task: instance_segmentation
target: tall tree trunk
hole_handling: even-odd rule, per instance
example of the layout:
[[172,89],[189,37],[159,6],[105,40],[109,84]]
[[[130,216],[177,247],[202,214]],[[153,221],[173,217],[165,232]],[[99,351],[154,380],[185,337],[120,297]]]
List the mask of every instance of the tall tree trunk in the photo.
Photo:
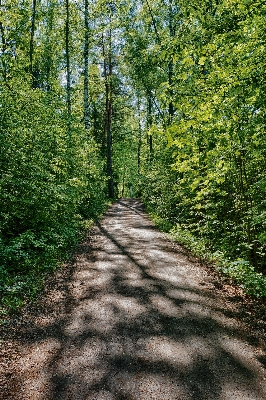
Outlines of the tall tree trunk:
[[[152,123],[152,98],[150,93],[148,93],[147,100],[148,101],[147,108],[147,123],[148,129],[151,127]],[[153,157],[153,139],[151,134],[149,132],[148,136],[148,140],[149,154],[148,159],[149,157],[149,161],[152,161]]]
[[53,57],[54,53],[53,44],[53,40],[52,36],[54,27],[54,19],[55,21],[54,8],[55,6],[53,0],[52,0],[47,4],[48,8],[47,15],[46,37],[45,50],[43,64],[44,65],[45,87],[47,91],[51,90],[52,86],[51,71],[52,73]]
[[148,0],[146,0],[146,2],[149,12],[152,22],[153,27],[156,35],[156,39],[159,44],[161,44],[161,39],[158,32],[156,22],[151,8]]
[[[0,20],[0,30],[2,46],[2,58],[3,74],[3,78],[5,83],[7,79],[7,67],[5,59],[5,55],[7,48],[7,46],[5,34],[3,23]],[[0,0],[0,7],[2,7],[2,1]]]
[[29,59],[29,64],[30,62],[29,69],[32,79],[32,86],[33,88],[36,87],[33,64],[34,44],[35,29],[36,17],[36,0],[33,0],[32,5],[32,14],[31,23],[30,40]]
[[[170,99],[168,107],[168,124],[170,125],[172,121],[174,115],[173,94],[173,81],[174,69],[174,65],[172,57],[171,58],[168,65],[168,74],[169,94],[169,99]],[[173,11],[172,4],[173,4],[172,0],[170,0],[169,3],[168,13],[169,17],[169,33],[171,40],[174,38],[175,34],[175,28],[173,22]]]
[[66,70],[67,90],[67,110],[69,121],[70,124],[71,112],[71,78],[70,63],[70,59],[69,38],[70,21],[69,4],[69,0],[66,0],[66,14],[65,35],[65,40],[66,60]]
[[168,67],[168,75],[169,93],[169,99],[170,99],[168,107],[168,124],[170,125],[172,121],[174,114],[173,95],[173,70],[174,64],[173,66],[173,61],[172,58],[169,62]]
[[[7,79],[7,67],[5,59],[5,55],[7,47],[6,42],[4,28],[2,22],[0,22],[0,29],[2,45],[2,58],[3,74],[3,78],[5,83]],[[1,2],[0,5],[1,7]]]
[[138,141],[137,156],[138,174],[139,175],[140,173],[141,159],[141,155],[142,137],[141,119],[140,102],[139,97],[138,99],[138,105],[137,103],[138,109]]
[[110,28],[109,31],[109,36],[108,51],[106,55],[106,53],[103,39],[103,43],[104,70],[105,83],[106,97],[105,120],[104,133],[106,137],[107,147],[107,165],[108,187],[108,195],[110,198],[114,198],[114,186],[113,175],[112,152],[112,92],[112,33]]
[[85,129],[88,130],[89,128],[89,21],[88,12],[89,14],[88,7],[88,0],[85,0],[85,21],[84,19],[85,31],[84,52],[84,121]]

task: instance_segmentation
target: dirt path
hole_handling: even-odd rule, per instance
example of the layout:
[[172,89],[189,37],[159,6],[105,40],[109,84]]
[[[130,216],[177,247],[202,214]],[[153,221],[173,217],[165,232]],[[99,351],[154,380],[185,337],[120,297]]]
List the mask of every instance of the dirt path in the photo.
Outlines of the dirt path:
[[97,227],[91,239],[83,245],[68,276],[64,272],[51,282],[46,294],[40,302],[39,308],[24,315],[23,321],[16,321],[15,333],[10,332],[10,345],[13,349],[13,355],[7,364],[0,399],[25,400],[234,400],[266,400],[266,371],[260,361],[266,359],[261,344],[254,343],[254,337],[238,316],[239,312],[237,305],[215,287],[215,278],[205,268],[190,260],[180,247],[172,243],[163,234],[158,232],[143,212],[140,202],[136,200],[120,200],[114,204]]

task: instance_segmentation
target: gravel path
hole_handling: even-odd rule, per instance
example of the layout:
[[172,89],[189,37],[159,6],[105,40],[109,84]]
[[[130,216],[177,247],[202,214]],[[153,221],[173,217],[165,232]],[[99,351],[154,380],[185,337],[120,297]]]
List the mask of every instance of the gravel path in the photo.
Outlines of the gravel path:
[[90,240],[84,243],[76,257],[69,276],[59,274],[56,282],[50,282],[45,295],[35,313],[26,314],[20,324],[19,334],[13,335],[9,345],[14,347],[14,355],[8,362],[0,398],[16,400],[209,400],[266,400],[266,371],[260,361],[265,359],[262,344],[258,345],[238,315],[237,304],[231,301],[218,290],[214,276],[194,260],[189,259],[185,252],[156,229],[145,214],[139,200],[117,200],[97,226]]

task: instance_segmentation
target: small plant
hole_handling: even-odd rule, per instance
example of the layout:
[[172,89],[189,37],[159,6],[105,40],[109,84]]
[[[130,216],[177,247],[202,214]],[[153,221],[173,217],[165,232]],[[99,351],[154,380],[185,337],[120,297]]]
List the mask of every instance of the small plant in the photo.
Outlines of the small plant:
[[266,277],[261,274],[263,273],[258,273],[254,268],[248,261],[239,259],[235,261],[230,261],[225,259],[220,264],[217,269],[231,278],[239,284],[243,289],[247,293],[253,296],[258,297],[266,297]]
[[171,230],[172,226],[171,222],[166,219],[164,219],[161,217],[155,214],[151,213],[150,215],[152,219],[157,228],[164,232],[169,232]]
[[197,239],[194,235],[192,235],[189,231],[182,228],[180,224],[176,224],[170,231],[170,234],[173,239],[183,245],[199,257],[206,259],[210,262],[211,254],[207,248],[206,243],[202,240]]
[[[197,238],[190,232],[179,224],[177,224],[167,231],[173,240],[183,245],[194,254],[204,260],[215,265],[217,270],[230,278],[235,282],[248,294],[258,298],[262,298],[266,297],[266,277],[261,273],[257,272],[253,266],[248,261],[241,259],[232,261],[227,258],[222,251],[212,252],[208,247],[207,243],[202,239]],[[159,229],[165,231],[167,230],[161,228],[168,224],[168,221],[161,218],[154,214],[150,214],[154,222]]]

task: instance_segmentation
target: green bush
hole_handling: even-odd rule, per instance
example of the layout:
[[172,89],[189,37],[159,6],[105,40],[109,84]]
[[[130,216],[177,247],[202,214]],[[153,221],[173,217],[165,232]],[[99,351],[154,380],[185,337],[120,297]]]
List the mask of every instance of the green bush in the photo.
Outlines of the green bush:
[[260,298],[266,297],[266,276],[256,271],[254,267],[248,261],[240,259],[234,261],[227,259],[222,251],[213,252],[209,248],[206,241],[197,238],[190,232],[179,224],[176,224],[170,229],[169,221],[165,220],[153,213],[150,213],[151,218],[157,227],[165,232],[169,232],[170,237],[175,241],[186,247],[189,250],[196,256],[209,263],[213,264],[219,272],[230,278],[244,290],[244,292],[255,297]]
[[61,261],[69,257],[78,241],[85,225],[89,226],[88,220],[95,218],[103,211],[106,203],[105,188],[105,179],[102,173],[102,162],[97,148],[92,140],[88,141],[87,133],[79,122],[73,120],[70,131],[64,108],[66,104],[53,93],[40,90],[33,90],[26,85],[11,92],[5,88],[0,94],[1,115],[0,120],[0,267],[0,289],[4,308],[20,307],[27,296],[33,297],[42,286],[43,279],[49,271],[53,271]]
[[221,251],[212,252],[204,241],[198,239],[187,230],[183,229],[178,223],[170,230],[171,237],[176,241],[183,245],[191,251],[197,256],[205,260],[205,261],[213,263],[220,272],[233,279],[236,283],[240,285],[246,293],[256,297],[266,297],[266,278],[262,273],[258,273],[252,265],[248,261],[239,259],[234,261],[228,260]]

